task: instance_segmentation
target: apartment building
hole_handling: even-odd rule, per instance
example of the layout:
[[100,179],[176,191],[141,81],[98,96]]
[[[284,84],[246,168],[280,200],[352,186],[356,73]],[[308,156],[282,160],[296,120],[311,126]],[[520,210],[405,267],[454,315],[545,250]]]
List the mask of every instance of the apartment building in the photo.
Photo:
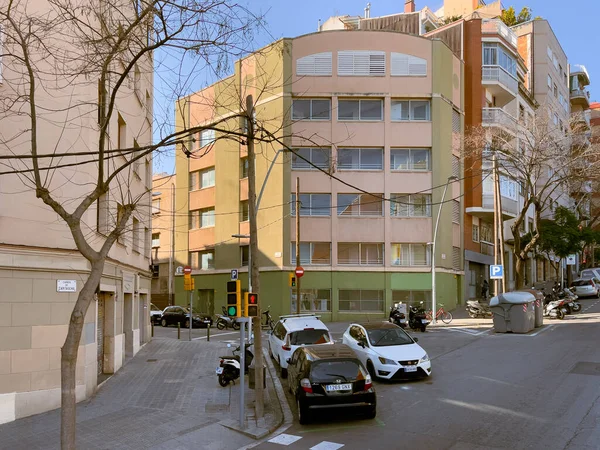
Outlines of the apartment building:
[[[18,175],[4,172],[0,177],[0,400],[0,424],[60,407],[61,354],[74,304],[91,270],[90,264],[77,250],[70,230],[54,211],[37,198],[26,173]],[[120,369],[126,357],[133,356],[150,337],[148,314],[150,287],[150,198],[142,194],[151,189],[152,161],[147,158],[138,161],[128,173],[128,186],[123,190],[142,197],[125,232],[109,252],[96,296],[85,316],[77,363],[76,397],[79,402],[93,395],[100,380]],[[38,109],[37,155],[77,152],[97,152],[99,136],[97,101],[100,84],[92,72],[72,77],[67,84],[67,75],[52,77],[52,57],[47,55],[44,60],[32,59],[34,68],[44,64],[48,73],[38,73],[35,105]],[[31,155],[30,117],[22,113],[30,107],[22,98],[11,104],[25,85],[22,61],[11,54],[20,52],[9,35],[14,32],[9,23],[3,23],[0,93],[3,100],[0,115],[0,156]],[[150,144],[152,137],[152,61],[143,57],[138,63],[135,79],[121,90],[107,135],[110,149],[124,149]],[[95,184],[98,176],[98,164],[92,160],[84,165],[85,156],[75,158],[64,156],[50,160],[40,157],[39,165],[68,164],[59,169],[41,172],[49,176],[47,186],[57,200],[68,210],[75,207]],[[119,214],[120,188],[114,183],[110,191],[84,213],[82,220],[87,241],[97,250]],[[40,0],[27,3],[28,18],[49,10],[49,3]],[[53,39],[52,28],[48,27],[44,49],[38,48],[30,54],[43,56],[43,51],[57,44]],[[3,164],[4,171],[11,166],[22,170],[31,164],[10,159]],[[22,3],[13,3],[13,17],[18,24]],[[124,156],[118,155],[113,160],[118,164]],[[106,162],[106,171],[114,166]],[[68,167],[75,160],[80,164]],[[63,50],[65,41],[58,43]]]
[[[275,315],[296,311],[295,291],[289,286],[289,275],[295,267],[295,214],[300,213],[300,259],[306,273],[301,280],[301,311],[317,312],[326,320],[363,320],[370,316],[382,318],[394,302],[431,302],[431,247],[436,217],[441,213],[436,245],[437,300],[452,309],[460,299],[463,270],[462,217],[462,174],[459,162],[463,124],[463,63],[443,42],[401,32],[362,28],[362,19],[355,25],[278,41],[236,63],[234,75],[177,102],[177,129],[206,124],[236,113],[247,92],[257,99],[256,122],[267,126],[285,145],[256,142],[257,191],[264,189],[258,213],[258,235],[262,306]],[[177,266],[190,262],[195,280],[194,307],[212,314],[225,304],[225,290],[231,269],[239,269],[243,287],[247,284],[248,240],[231,235],[248,235],[248,204],[247,151],[245,143],[223,138],[224,134],[204,130],[188,146],[190,158],[181,150],[176,157],[176,211],[190,211],[190,218],[176,215],[175,257]],[[188,302],[181,277],[176,277],[176,304]],[[295,211],[295,180],[299,179],[301,210]],[[243,121],[233,117],[231,125],[243,129]],[[449,184],[448,192],[442,204],[443,190]]]
[[152,267],[151,302],[156,306],[161,309],[174,304],[174,251],[175,207],[175,195],[176,191],[175,176],[162,173],[153,176],[152,183],[152,210],[151,263]]

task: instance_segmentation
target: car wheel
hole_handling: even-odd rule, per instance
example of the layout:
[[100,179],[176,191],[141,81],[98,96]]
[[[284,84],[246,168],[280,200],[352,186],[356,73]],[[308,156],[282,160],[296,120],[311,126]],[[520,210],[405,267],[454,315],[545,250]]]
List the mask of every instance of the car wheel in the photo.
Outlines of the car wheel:
[[367,409],[366,418],[369,419],[374,419],[376,416],[377,411],[376,410],[376,406],[372,406]]
[[161,326],[163,327],[167,327],[167,323],[166,319],[162,319],[161,322]]
[[373,381],[376,377],[374,366],[373,363],[369,360],[368,362],[367,360],[367,370]]
[[297,406],[299,422],[301,425],[307,424],[310,422],[308,417],[307,410],[303,403],[298,396],[297,401]]

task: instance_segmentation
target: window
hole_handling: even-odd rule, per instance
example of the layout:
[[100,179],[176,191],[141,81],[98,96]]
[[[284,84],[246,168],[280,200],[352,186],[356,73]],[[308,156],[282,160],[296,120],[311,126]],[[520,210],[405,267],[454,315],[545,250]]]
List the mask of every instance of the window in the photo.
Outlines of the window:
[[386,68],[386,53],[382,51],[338,51],[338,76],[385,76]]
[[324,52],[305,56],[296,60],[296,74],[299,76],[332,76],[332,52]]
[[244,222],[249,220],[249,205],[248,200],[246,200],[240,202],[240,222]]
[[493,242],[492,228],[491,224],[485,223],[481,223],[480,226],[480,241],[487,242]]
[[214,167],[199,171],[190,172],[189,183],[189,187],[190,191],[211,187],[215,186],[215,168]]
[[141,92],[141,73],[137,65],[137,63],[134,68],[134,91],[136,96],[140,102],[142,104],[143,100]]
[[[123,217],[124,213],[124,209],[122,205],[117,203],[117,207],[116,222],[115,226],[118,225],[121,221]],[[117,242],[121,244],[124,244],[125,236],[127,233],[126,226],[119,234],[117,238]]]
[[552,79],[550,75],[548,75],[547,78],[547,84],[548,88],[552,88],[553,84],[553,83]]
[[330,165],[331,152],[331,148],[298,148],[293,151],[292,158],[292,170],[318,170],[316,167],[323,169],[329,169]]
[[[300,216],[331,216],[331,194],[300,194]],[[292,193],[291,200],[291,215],[296,216],[296,195]]]
[[133,234],[132,235],[133,239],[132,248],[134,252],[138,253],[142,250],[142,246],[140,241],[141,237],[141,227],[140,223],[138,219],[134,217],[132,220],[132,230]]
[[146,227],[144,227],[144,244],[143,242],[144,248],[144,256],[149,259],[150,259],[150,255],[151,235],[151,230],[150,230]]
[[208,208],[199,211],[200,228],[204,228],[213,227],[215,226],[215,209],[213,208]]
[[456,224],[460,224],[460,202],[457,200],[453,200],[452,205],[453,208],[452,213],[452,222]]
[[338,293],[339,295],[339,311],[360,312],[374,311],[379,312],[383,311],[384,303],[384,290],[346,290],[340,289]]
[[458,179],[460,179],[460,171],[461,173],[460,166],[460,159],[458,156],[452,155],[452,175],[456,177]]
[[398,303],[402,302],[408,305],[418,305],[423,301],[423,307],[427,310],[431,309],[431,290],[426,291],[414,290],[415,291],[405,290],[392,290],[392,303]]
[[248,157],[244,157],[240,159],[240,179],[244,179],[248,177]]
[[198,269],[205,270],[214,269],[214,250],[204,250],[206,251],[190,252],[189,255],[189,265],[194,269]]
[[554,59],[553,58],[553,53],[551,48],[549,47],[547,47],[547,55],[550,60]]
[[244,246],[240,246],[241,267],[247,267],[249,264],[249,247],[250,246],[246,245]]
[[383,170],[383,149],[377,148],[338,148],[338,170]]
[[391,149],[390,154],[391,170],[396,171],[431,171],[430,158],[430,149]]
[[338,100],[338,120],[342,121],[346,120],[359,121],[379,121],[383,120],[383,100],[360,100]]
[[431,264],[430,259],[430,249],[427,244],[413,243],[396,243],[391,245],[391,264],[394,266],[428,266]]
[[478,242],[480,241],[479,236],[479,225],[472,224],[472,241],[474,242]]
[[137,177],[137,178],[141,180],[140,170],[142,162],[142,158],[140,156],[141,153],[139,149],[139,146],[136,139],[134,139],[133,142],[133,146],[135,150],[131,157],[132,157],[133,162],[132,164],[133,172]]
[[500,175],[500,191],[502,196],[516,201],[518,199],[517,195],[518,189],[517,182],[505,176]]
[[430,121],[430,100],[392,100],[391,105],[391,121]]
[[559,67],[558,61],[558,57],[557,59],[556,55],[553,55],[553,64],[556,70],[557,69],[558,71],[558,65]]
[[152,214],[160,214],[160,210],[161,200],[160,198],[158,199],[153,199],[152,202]]
[[337,214],[340,216],[383,216],[383,194],[337,194]]
[[[300,242],[300,263],[303,265],[331,265],[331,242]],[[296,265],[296,242],[291,242],[291,264]]]
[[384,243],[344,243],[338,242],[338,265],[383,265],[384,257]]
[[208,130],[202,130],[198,135],[199,148],[202,148],[211,144],[215,141],[215,130],[211,129],[206,129]]
[[154,248],[160,247],[160,233],[152,233],[152,244],[151,242],[152,248]]
[[555,98],[558,98],[558,89],[556,83],[553,83],[553,91]]
[[457,271],[461,270],[461,251],[460,247],[453,247],[452,252],[452,260],[453,266],[452,264],[453,269]]
[[431,217],[431,194],[391,194],[390,199],[390,213],[392,217]]
[[427,76],[427,62],[425,59],[410,55],[393,52],[391,54],[391,76]]
[[557,113],[553,113],[553,121],[554,125],[558,126],[559,122],[559,118]]
[[[327,289],[301,289],[300,292],[301,299],[300,308],[302,312],[324,312],[331,311],[331,291]],[[296,311],[295,297],[293,297],[291,311]],[[293,296],[296,295],[294,291]]]
[[119,149],[123,150],[127,148],[127,140],[126,123],[122,116],[118,113],[118,134],[117,138],[118,142],[117,142]]
[[559,73],[562,77],[563,72],[563,68],[561,64],[559,64]]
[[516,63],[515,59],[501,46],[495,43],[483,43],[483,65],[496,65],[501,67],[512,76],[516,78],[517,74]]
[[330,120],[331,106],[331,99],[292,99],[292,120]]

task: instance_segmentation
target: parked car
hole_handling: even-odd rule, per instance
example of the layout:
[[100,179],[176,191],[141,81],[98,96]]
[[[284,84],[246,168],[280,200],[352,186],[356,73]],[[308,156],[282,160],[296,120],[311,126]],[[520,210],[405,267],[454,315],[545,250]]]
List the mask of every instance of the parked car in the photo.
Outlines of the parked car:
[[[179,323],[182,327],[187,328],[189,327],[189,317],[190,319],[189,309],[181,306],[168,306],[163,312],[161,318],[161,325],[165,327]],[[194,312],[192,316],[192,327],[203,327],[212,326],[213,321],[211,317],[205,314],[201,314]]]
[[593,278],[600,279],[600,268],[596,267],[597,268],[590,268],[582,270],[580,274],[580,278],[583,279],[589,279]]
[[359,359],[366,367],[372,378],[381,378],[393,380],[427,377],[431,375],[431,362],[425,350],[417,344],[418,339],[412,337],[400,327],[388,322],[374,322],[370,323],[351,323],[343,335],[342,342],[350,347],[356,354]]
[[372,382],[371,377],[364,366],[348,346],[341,344],[332,345],[311,345],[298,348],[287,361],[289,374],[288,381],[289,390],[295,397],[298,409],[299,423],[304,424],[310,422],[314,411],[326,408],[354,408],[365,414],[369,418],[376,418],[376,395]]
[[157,306],[152,303],[151,302],[150,309],[150,319],[152,323],[156,324],[160,324],[163,310],[159,309]]
[[318,344],[335,344],[326,325],[315,314],[282,315],[269,336],[269,350],[270,354],[280,365],[282,378],[287,378],[287,361],[298,347],[305,345]]
[[600,299],[600,281],[596,278],[591,278],[589,279],[576,279],[571,283],[571,287],[575,294],[579,297],[593,296]]

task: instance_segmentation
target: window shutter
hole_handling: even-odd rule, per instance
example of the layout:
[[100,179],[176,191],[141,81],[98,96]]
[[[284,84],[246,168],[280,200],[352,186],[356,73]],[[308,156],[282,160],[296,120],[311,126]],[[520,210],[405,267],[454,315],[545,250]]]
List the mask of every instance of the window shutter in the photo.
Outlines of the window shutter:
[[296,64],[296,74],[299,76],[332,76],[332,52],[324,52],[310,55],[297,59]]
[[460,222],[460,202],[457,200],[453,200],[453,204],[452,219],[453,223],[459,224]]
[[461,251],[460,247],[453,247],[452,252],[452,264],[453,269],[458,271],[461,270],[461,257],[460,253]]
[[452,157],[452,175],[455,176],[460,179],[460,158],[454,155]]
[[427,62],[425,59],[401,53],[391,52],[391,76],[427,76]]
[[338,51],[338,76],[385,76],[386,71],[385,62],[385,52],[379,51]]

